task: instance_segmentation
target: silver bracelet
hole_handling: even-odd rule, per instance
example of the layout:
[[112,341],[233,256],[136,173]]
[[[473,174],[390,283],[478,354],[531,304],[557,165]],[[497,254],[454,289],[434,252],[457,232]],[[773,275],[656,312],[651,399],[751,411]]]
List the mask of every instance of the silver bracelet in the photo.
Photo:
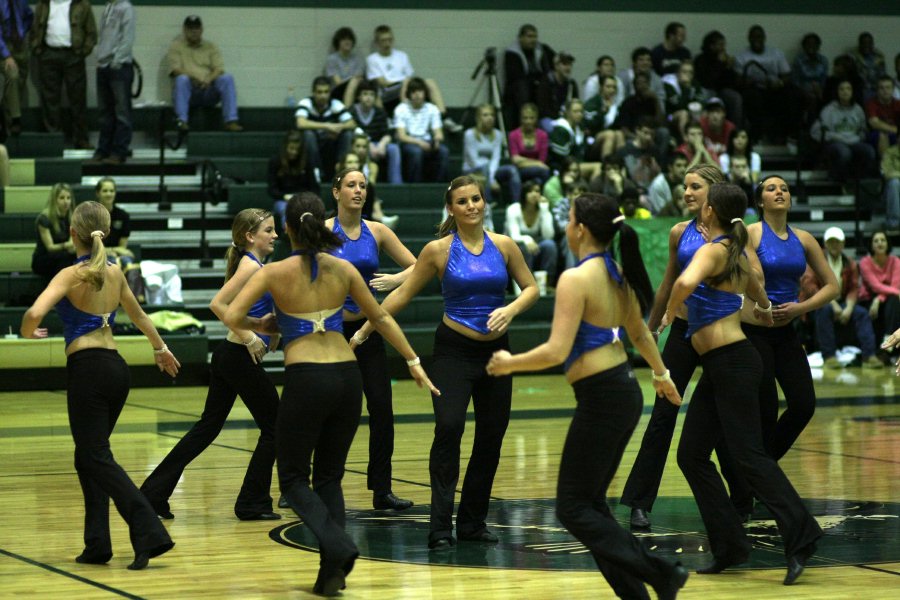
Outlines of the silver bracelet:
[[165,343],[162,348],[158,349],[154,349],[153,351],[155,355],[160,355],[164,354],[170,351]]
[[755,309],[763,313],[771,313],[773,308],[773,304],[770,299],[770,305],[766,308],[761,308],[757,301],[755,304]]
[[367,341],[368,337],[368,336],[364,337],[360,337],[360,331],[358,330],[351,338],[357,345],[361,345]]
[[408,367],[412,367],[420,365],[421,363],[420,357],[417,356],[412,359],[405,361],[408,366]]
[[663,374],[659,375],[658,376],[654,371],[652,375],[654,381],[658,382],[662,382],[671,381],[670,371],[668,368]]

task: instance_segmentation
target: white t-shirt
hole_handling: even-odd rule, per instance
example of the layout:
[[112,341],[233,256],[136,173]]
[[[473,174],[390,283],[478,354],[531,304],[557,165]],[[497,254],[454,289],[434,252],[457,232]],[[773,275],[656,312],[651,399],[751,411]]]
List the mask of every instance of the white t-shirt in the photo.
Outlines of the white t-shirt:
[[45,41],[47,46],[55,48],[67,48],[71,47],[71,27],[69,19],[71,0],[51,0],[49,4],[49,12],[45,37]]
[[436,106],[429,102],[425,102],[420,108],[415,109],[408,103],[400,103],[394,111],[394,127],[403,129],[407,135],[421,139],[427,142],[432,141],[432,132],[436,129],[442,129],[442,122],[440,113]]
[[390,83],[395,83],[400,82],[414,74],[414,71],[406,53],[399,50],[392,50],[390,55],[384,56],[376,52],[369,55],[366,60],[366,78],[371,79],[383,78]]
[[[763,52],[758,54],[747,48],[736,56],[734,69],[741,75],[746,75],[747,79],[758,87],[765,87],[767,81],[772,82],[779,78],[779,76],[789,74],[791,70],[784,54],[780,49],[765,45]],[[750,64],[754,62],[760,65]]]

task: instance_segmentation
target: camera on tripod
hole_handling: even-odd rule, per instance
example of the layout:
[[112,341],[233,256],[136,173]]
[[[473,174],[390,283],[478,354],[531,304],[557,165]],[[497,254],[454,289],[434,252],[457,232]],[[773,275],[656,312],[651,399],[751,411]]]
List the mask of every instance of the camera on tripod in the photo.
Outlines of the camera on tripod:
[[497,51],[497,47],[487,47],[485,51],[482,59],[477,66],[471,77],[472,81],[476,79],[480,73],[482,69],[486,67],[486,73],[489,75],[496,75]]

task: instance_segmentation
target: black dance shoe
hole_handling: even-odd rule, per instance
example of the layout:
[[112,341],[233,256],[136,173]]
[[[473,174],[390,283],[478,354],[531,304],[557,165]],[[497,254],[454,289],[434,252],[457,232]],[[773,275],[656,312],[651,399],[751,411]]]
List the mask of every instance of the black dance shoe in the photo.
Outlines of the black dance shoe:
[[244,521],[268,521],[279,520],[283,517],[280,514],[272,512],[264,512],[260,513],[245,515],[238,515],[239,520]]
[[448,550],[456,545],[456,540],[452,536],[444,537],[429,541],[428,546],[430,550],[440,551],[441,550]]
[[171,511],[169,505],[167,501],[159,502],[155,502],[148,499],[150,503],[158,517],[165,520],[169,520],[174,519],[174,515]]
[[405,510],[413,506],[413,502],[409,500],[399,498],[391,492],[386,494],[376,495],[373,496],[373,507],[377,510],[391,510],[400,511]]
[[277,504],[279,508],[286,509],[290,508],[290,504],[289,503],[283,494],[279,496],[278,504]]
[[463,535],[464,534],[458,534],[459,541],[489,543],[499,543],[499,538],[487,529],[482,529],[477,531]]
[[107,564],[113,555],[111,551],[99,552],[89,552],[86,548],[80,555],[75,558],[75,562],[82,564]]
[[651,525],[648,512],[640,508],[632,508],[631,512],[630,527],[637,529],[648,529]]
[[713,562],[706,567],[696,570],[696,573],[705,575],[706,574],[718,574],[730,567],[745,563],[749,558],[749,556],[745,555],[744,556],[715,558]]
[[783,581],[783,585],[791,585],[795,583],[804,570],[807,562],[817,549],[817,546],[814,542],[806,546],[788,559],[787,573]]
[[659,600],[675,600],[679,590],[684,587],[689,576],[689,571],[680,563],[676,563],[664,584],[658,588],[654,588],[657,594]]
[[149,565],[149,559],[159,556],[171,550],[174,546],[174,542],[169,541],[159,545],[147,551],[143,551],[135,555],[135,558],[133,562],[127,566],[127,569],[132,570],[141,570],[145,568]]

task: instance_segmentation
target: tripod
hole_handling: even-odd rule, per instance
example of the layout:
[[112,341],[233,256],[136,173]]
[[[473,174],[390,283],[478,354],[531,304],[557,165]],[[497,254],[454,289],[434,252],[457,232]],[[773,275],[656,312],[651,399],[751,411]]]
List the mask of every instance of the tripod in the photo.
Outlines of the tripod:
[[502,152],[503,158],[509,158],[507,139],[507,134],[503,112],[500,91],[496,69],[496,60],[494,56],[490,58],[486,55],[478,65],[472,75],[471,80],[477,79],[481,73],[482,77],[478,82],[475,89],[461,118],[461,123],[466,123],[468,117],[475,105],[483,86],[487,84],[488,103],[492,105],[495,110],[497,126],[501,133]]

